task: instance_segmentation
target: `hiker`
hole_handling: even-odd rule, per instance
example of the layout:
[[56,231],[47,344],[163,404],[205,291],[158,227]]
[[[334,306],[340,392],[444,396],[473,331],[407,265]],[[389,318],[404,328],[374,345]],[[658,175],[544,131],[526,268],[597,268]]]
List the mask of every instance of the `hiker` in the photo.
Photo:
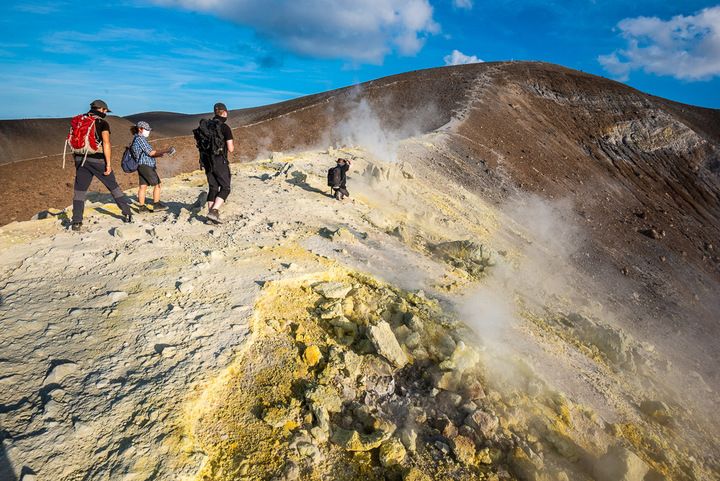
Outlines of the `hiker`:
[[132,222],[132,212],[130,208],[130,201],[118,184],[112,170],[111,159],[110,127],[105,118],[110,111],[106,103],[101,100],[95,100],[91,103],[89,113],[75,116],[71,122],[71,130],[65,145],[70,146],[74,155],[76,173],[74,185],[72,222],[70,227],[74,231],[79,231],[82,225],[85,201],[93,177],[97,178],[109,191],[122,213],[124,223]]
[[349,197],[349,193],[346,187],[347,178],[346,174],[351,165],[351,159],[338,158],[336,162],[337,165],[328,171],[328,184],[331,188],[332,196],[337,200],[342,200],[346,197]]
[[160,201],[161,185],[161,181],[156,169],[156,158],[162,157],[167,154],[171,154],[175,150],[171,147],[164,150],[154,150],[146,139],[148,138],[152,130],[149,124],[144,121],[139,121],[135,126],[131,127],[131,131],[134,135],[131,145],[132,153],[138,164],[137,169],[139,181],[138,197],[139,209],[140,212],[148,212],[150,211],[145,204],[146,192],[148,186],[153,186],[153,205],[152,212],[168,209],[166,205]]
[[200,162],[206,174],[209,189],[207,197],[207,206],[208,210],[207,219],[212,222],[218,224],[222,222],[219,213],[219,209],[227,199],[231,190],[231,175],[229,164],[228,154],[234,152],[234,147],[232,130],[226,123],[228,111],[224,103],[215,103],[213,119],[202,119],[198,128],[193,130],[200,156]]

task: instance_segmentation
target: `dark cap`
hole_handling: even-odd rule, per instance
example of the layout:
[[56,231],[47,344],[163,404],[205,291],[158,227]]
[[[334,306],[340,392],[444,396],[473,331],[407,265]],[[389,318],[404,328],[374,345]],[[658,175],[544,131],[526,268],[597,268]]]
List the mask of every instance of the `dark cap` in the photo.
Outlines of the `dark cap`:
[[214,105],[214,112],[216,113],[226,111],[228,110],[225,104],[220,102],[219,102]]
[[103,100],[98,99],[93,101],[90,105],[90,109],[107,109],[108,112],[112,112],[111,111],[108,106]]

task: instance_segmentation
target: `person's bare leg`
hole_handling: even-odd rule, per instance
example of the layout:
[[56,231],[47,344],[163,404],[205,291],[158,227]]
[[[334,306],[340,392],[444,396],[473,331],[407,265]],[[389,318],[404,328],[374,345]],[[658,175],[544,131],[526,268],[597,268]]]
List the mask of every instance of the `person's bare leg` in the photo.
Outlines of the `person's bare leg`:
[[157,203],[160,201],[161,185],[162,184],[156,184],[158,185],[154,186],[153,193],[153,203]]
[[214,202],[211,208],[214,209],[219,209],[223,205],[224,201],[225,200],[220,197],[217,197]]
[[147,186],[145,185],[141,185],[139,186],[138,195],[138,201],[140,205],[144,205],[145,203],[146,194]]

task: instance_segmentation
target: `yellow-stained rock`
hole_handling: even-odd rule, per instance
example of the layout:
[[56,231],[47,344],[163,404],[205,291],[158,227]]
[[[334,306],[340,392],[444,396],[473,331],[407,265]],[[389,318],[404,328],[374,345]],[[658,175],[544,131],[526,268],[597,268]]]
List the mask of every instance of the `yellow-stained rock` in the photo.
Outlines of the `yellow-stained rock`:
[[459,434],[452,439],[452,448],[456,458],[465,465],[473,465],[475,461],[476,450],[474,442],[469,438]]
[[406,451],[401,441],[396,438],[391,438],[382,444],[379,451],[379,458],[382,465],[386,467],[401,464],[404,462],[406,455]]
[[308,366],[312,367],[318,364],[322,358],[322,354],[318,346],[314,345],[306,347],[304,354],[304,360]]
[[431,481],[431,478],[426,474],[419,470],[418,468],[412,467],[403,475],[403,481]]
[[348,430],[334,426],[331,440],[337,445],[348,451],[368,451],[379,447],[392,433],[381,431],[376,431],[370,434],[359,433],[357,430]]

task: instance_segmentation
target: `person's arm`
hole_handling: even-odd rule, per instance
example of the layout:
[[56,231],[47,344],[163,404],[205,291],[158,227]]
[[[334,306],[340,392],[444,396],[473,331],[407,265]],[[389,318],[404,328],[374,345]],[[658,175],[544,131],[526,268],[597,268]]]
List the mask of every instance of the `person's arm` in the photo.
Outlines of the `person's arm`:
[[104,174],[109,176],[112,171],[111,162],[111,153],[110,132],[107,130],[103,130],[101,133],[102,142],[103,146],[103,151],[105,159],[106,168]]
[[226,148],[228,153],[234,153],[234,139],[233,135],[232,130],[227,124],[223,124],[221,128],[224,136],[226,140]]
[[161,157],[169,153],[172,149],[172,146],[168,148],[163,150],[152,150],[148,155],[155,158],[157,157]]
[[146,139],[142,137],[138,137],[138,141],[140,150],[150,157],[154,158],[161,157],[167,153],[171,149],[159,150],[153,149],[149,143]]

